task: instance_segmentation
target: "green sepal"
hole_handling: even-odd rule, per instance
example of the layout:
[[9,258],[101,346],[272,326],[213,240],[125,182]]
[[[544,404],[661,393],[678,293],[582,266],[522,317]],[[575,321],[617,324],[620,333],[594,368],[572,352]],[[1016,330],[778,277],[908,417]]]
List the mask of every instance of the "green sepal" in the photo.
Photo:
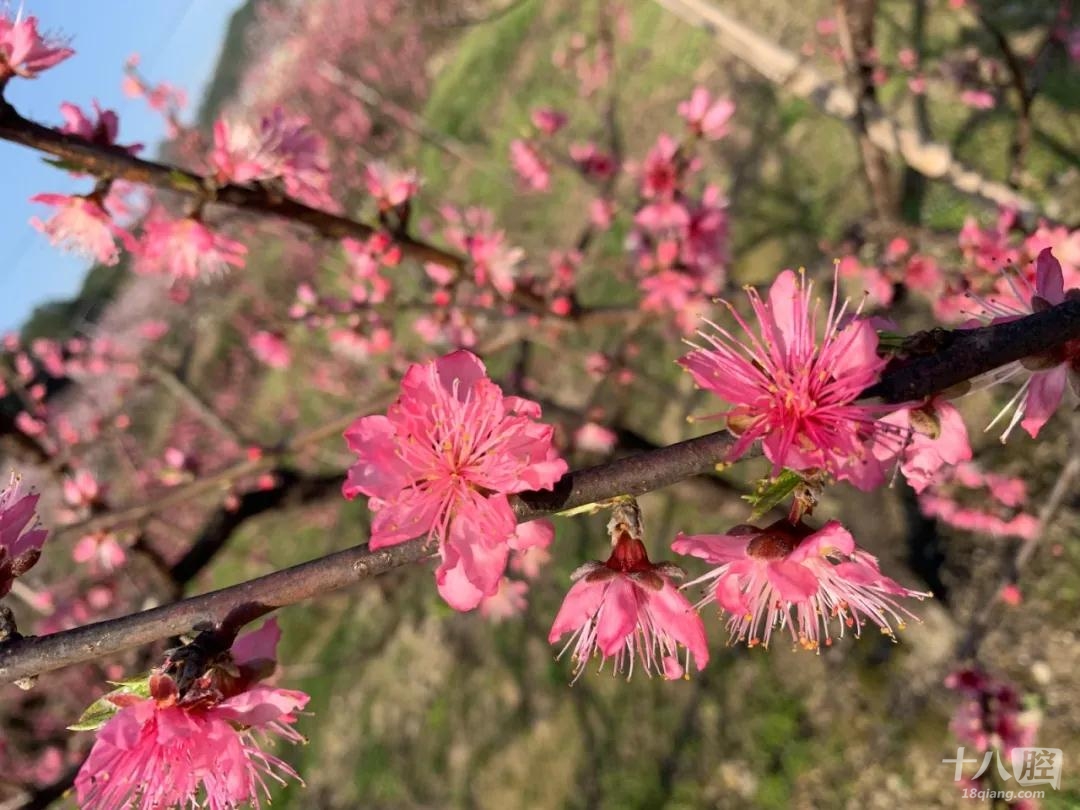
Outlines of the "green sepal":
[[742,497],[753,506],[751,521],[760,518],[779,505],[792,495],[799,486],[805,483],[803,476],[795,471],[785,468],[777,477],[760,481],[754,493]]
[[140,698],[150,698],[149,674],[137,678],[116,682],[110,682],[111,685],[118,687],[97,700],[87,708],[77,722],[66,728],[72,731],[92,731],[98,729],[114,716],[122,708],[109,698],[124,695],[128,695]]

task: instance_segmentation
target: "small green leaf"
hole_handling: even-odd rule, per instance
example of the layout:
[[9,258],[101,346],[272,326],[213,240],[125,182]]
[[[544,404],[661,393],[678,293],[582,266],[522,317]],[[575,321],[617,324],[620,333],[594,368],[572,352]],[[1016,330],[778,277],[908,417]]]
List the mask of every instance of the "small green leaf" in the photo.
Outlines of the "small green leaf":
[[92,731],[98,729],[114,716],[121,709],[111,698],[123,695],[129,695],[134,697],[145,698],[150,696],[149,676],[145,675],[140,678],[131,679],[119,682],[109,682],[118,687],[97,700],[87,708],[77,722],[68,726],[68,730],[77,731]]
[[186,191],[194,193],[200,193],[202,189],[199,183],[188,174],[178,170],[174,169],[169,172],[169,178],[171,183],[176,190]]
[[743,496],[753,507],[751,520],[760,518],[779,505],[794,493],[797,487],[804,483],[803,476],[792,470],[786,468],[775,478],[762,480],[753,494]]
[[59,158],[46,157],[41,159],[47,164],[61,170],[73,172],[85,171],[85,167],[77,162]]

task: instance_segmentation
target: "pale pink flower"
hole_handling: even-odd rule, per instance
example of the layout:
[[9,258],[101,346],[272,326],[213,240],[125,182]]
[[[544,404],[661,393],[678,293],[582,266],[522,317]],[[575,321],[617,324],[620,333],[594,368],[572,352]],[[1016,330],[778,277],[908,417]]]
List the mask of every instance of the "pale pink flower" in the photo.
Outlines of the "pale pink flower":
[[267,331],[258,331],[249,338],[248,344],[256,358],[271,368],[280,369],[287,368],[291,362],[291,352],[287,342],[281,335]]
[[568,468],[552,449],[552,428],[534,421],[541,415],[538,404],[516,397],[507,397],[486,375],[484,364],[469,351],[458,351],[431,362],[411,365],[403,380],[401,394],[386,414],[359,418],[345,433],[347,443],[360,458],[350,469],[342,492],[348,499],[367,494],[374,515],[370,544],[377,549],[425,535],[438,541],[442,561],[435,575],[441,595],[457,610],[470,610],[496,591],[510,551],[541,541],[543,537],[521,535],[507,494],[553,486]]
[[537,129],[547,135],[554,135],[565,126],[568,120],[567,116],[563,113],[552,108],[546,107],[541,107],[533,110],[530,117],[533,124]]
[[529,588],[528,583],[518,580],[512,580],[507,577],[503,577],[495,594],[483,598],[479,605],[478,611],[483,617],[496,624],[523,613],[527,606],[527,595]]
[[[992,384],[1023,375],[1028,376],[1016,394],[987,426],[987,431],[1012,411],[1012,415],[1001,438],[1004,443],[1017,423],[1034,438],[1061,404],[1067,386],[1071,385],[1074,391],[1080,392],[1080,340],[1073,340],[1050,352],[1008,364],[993,372],[988,381]],[[993,316],[993,322],[1004,321],[1045,309],[1080,294],[1078,289],[1065,290],[1062,267],[1048,247],[1039,252],[1035,265],[1034,287],[1023,273],[1015,282],[1011,276],[1007,277],[1008,288],[1003,295],[979,300],[985,310],[984,316]]]
[[115,241],[118,237],[130,251],[136,242],[128,232],[114,223],[111,217],[96,199],[84,196],[45,193],[33,196],[30,201],[54,207],[58,211],[46,222],[34,216],[29,223],[48,237],[51,243],[65,250],[106,265],[115,265],[119,259],[119,251]]
[[270,156],[264,152],[264,147],[260,135],[256,129],[243,122],[230,122],[224,119],[218,119],[213,126],[214,147],[209,158],[218,182],[244,183],[273,176],[270,166]]
[[37,28],[37,18],[33,16],[13,20],[0,10],[0,85],[9,78],[16,75],[26,78],[34,78],[39,73],[74,55],[73,50],[48,40],[40,35]]
[[418,191],[421,185],[419,176],[415,170],[398,171],[391,168],[386,164],[381,162],[372,162],[365,167],[364,180],[368,192],[376,201],[380,210],[389,210],[402,205],[411,199]]
[[76,562],[82,564],[89,564],[93,571],[100,571],[109,572],[119,569],[124,563],[127,557],[125,549],[111,532],[97,532],[82,536],[76,543],[72,551],[72,559]]
[[550,169],[535,147],[527,141],[520,139],[514,139],[510,145],[510,157],[512,166],[519,179],[527,188],[538,191],[547,191],[550,185]]
[[302,692],[270,687],[255,682],[272,666],[277,633],[275,622],[234,642],[231,661],[212,667],[184,693],[174,678],[156,671],[150,678],[150,697],[144,699],[133,694],[116,694],[107,698],[120,708],[98,731],[95,742],[74,783],[82,810],[117,810],[183,807],[225,810],[249,803],[258,809],[264,799],[269,800],[268,778],[283,784],[286,778],[300,779],[289,764],[259,747],[257,736],[275,735],[295,743],[304,740],[292,726],[310,697]]
[[678,553],[700,557],[717,567],[687,586],[705,583],[709,589],[698,606],[715,602],[731,614],[727,624],[731,643],[746,641],[749,646],[768,645],[775,629],[787,628],[794,644],[812,651],[831,644],[830,621],[837,620],[840,638],[850,627],[858,637],[864,623],[873,622],[885,634],[893,636],[893,623],[903,630],[905,617],[916,618],[898,603],[898,597],[924,598],[930,594],[908,590],[881,573],[875,557],[857,548],[850,533],[834,520],[815,530],[801,523],[793,525],[785,518],[763,529],[748,525],[735,526],[727,535],[678,535],[671,547]]
[[612,451],[617,441],[617,436],[614,431],[595,422],[589,422],[585,423],[573,433],[573,443],[575,448],[587,452],[599,454],[606,454]]
[[[67,102],[61,103],[61,114],[65,122],[60,131],[69,134],[76,135],[94,144],[110,146],[115,145],[118,134],[119,122],[117,114],[111,110],[102,110],[96,99],[93,103],[94,119],[89,119],[77,105]],[[122,147],[129,154],[135,154],[143,148],[141,143]]]
[[878,336],[867,322],[857,318],[840,327],[845,308],[837,310],[835,292],[826,323],[824,339],[817,339],[817,306],[811,304],[812,284],[787,269],[774,280],[766,303],[754,289],[747,293],[759,324],[757,334],[729,303],[727,307],[747,337],[741,339],[714,323],[710,333],[699,332],[708,345],[696,348],[679,361],[691,374],[697,383],[733,405],[725,412],[728,428],[739,437],[728,457],[731,461],[742,456],[754,441],[761,439],[766,457],[772,462],[774,476],[784,467],[799,470],[825,470],[862,488],[872,488],[883,480],[883,471],[867,444],[875,436],[875,407],[855,403],[862,391],[876,381],[886,361],[877,355]]
[[156,216],[145,223],[140,255],[145,262],[140,264],[140,269],[165,273],[179,280],[190,280],[222,274],[230,267],[243,267],[248,249],[245,245],[211,229],[194,218],[172,219]]
[[525,255],[523,250],[509,245],[506,240],[505,231],[494,229],[494,219],[491,211],[478,208],[469,208],[462,213],[450,207],[444,207],[442,212],[448,223],[445,232],[446,238],[456,248],[467,253],[472,262],[476,283],[481,286],[490,285],[504,297],[508,297],[514,290],[520,264]]
[[[624,672],[631,676],[636,658],[648,674],[658,673],[669,679],[682,677],[692,654],[697,670],[703,669],[709,658],[702,619],[672,582],[672,577],[682,577],[682,569],[671,563],[652,564],[643,543],[625,530],[615,532],[613,552],[606,562],[590,561],[571,574],[574,583],[568,592],[549,632],[549,642],[553,644],[569,632],[570,636],[559,655],[572,648],[575,681],[579,678],[594,655],[613,662],[613,674]],[[680,662],[679,646],[685,648],[685,665]]]
[[[882,418],[881,423],[895,426],[904,442],[900,454],[900,470],[916,492],[922,492],[935,481],[943,467],[957,465],[973,458],[966,428],[961,415],[952,404],[940,398],[935,398],[922,405],[901,408]],[[896,456],[896,448],[889,443],[878,443],[874,452],[885,463]]]
[[961,92],[960,99],[963,104],[974,109],[983,110],[988,110],[996,107],[996,100],[993,94],[984,90],[966,89]]
[[730,99],[720,98],[713,100],[705,87],[697,86],[688,101],[680,102],[677,109],[679,114],[686,122],[692,133],[708,140],[717,140],[726,136],[729,131],[728,124],[735,111],[735,104]]
[[35,494],[29,494],[19,497],[20,478],[12,475],[9,485],[0,492],[0,598],[8,593],[14,579],[26,573],[38,560],[48,531],[37,526],[36,508],[39,496]]

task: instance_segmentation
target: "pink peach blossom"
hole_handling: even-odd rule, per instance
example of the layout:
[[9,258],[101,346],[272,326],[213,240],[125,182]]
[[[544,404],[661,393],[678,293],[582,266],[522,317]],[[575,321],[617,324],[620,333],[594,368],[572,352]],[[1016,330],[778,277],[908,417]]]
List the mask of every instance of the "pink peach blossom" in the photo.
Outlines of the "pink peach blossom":
[[520,139],[514,139],[510,145],[510,157],[512,166],[516,174],[526,188],[537,191],[546,191],[550,186],[550,169],[536,148],[530,142]]
[[72,56],[74,51],[40,35],[37,28],[38,22],[36,16],[30,16],[20,19],[10,19],[5,11],[0,10],[0,85],[9,78],[16,75],[25,78],[34,78],[41,72]]
[[292,726],[310,697],[302,692],[270,687],[256,682],[273,664],[277,624],[271,623],[235,641],[229,665],[212,666],[186,693],[170,675],[157,671],[150,676],[150,698],[121,693],[107,698],[120,709],[98,730],[95,742],[74,783],[82,810],[123,810],[127,808],[200,807],[222,810],[249,803],[257,809],[268,796],[267,778],[284,784],[285,777],[300,779],[290,765],[259,747],[257,736],[275,735],[295,743],[304,740]]
[[[567,634],[571,634],[559,655],[573,647],[574,681],[579,678],[593,656],[601,656],[601,667],[610,658],[614,675],[624,672],[631,676],[636,658],[649,675],[655,672],[670,678],[679,678],[689,666],[690,655],[699,671],[707,664],[709,657],[702,620],[672,582],[672,578],[682,576],[682,570],[670,563],[652,564],[643,543],[628,531],[616,531],[611,557],[605,562],[589,562],[577,569],[572,576],[574,582],[553,622],[548,641],[553,644]],[[679,647],[685,648],[685,667],[679,660]]]
[[249,347],[257,358],[271,368],[280,369],[287,368],[291,363],[291,352],[287,342],[281,335],[263,330],[255,333],[248,340]]
[[225,236],[193,218],[173,219],[157,216],[147,221],[144,227],[140,268],[144,272],[163,272],[178,280],[193,280],[223,273],[230,267],[244,267],[247,250],[246,246]]
[[[94,144],[110,146],[115,145],[119,127],[119,118],[113,110],[102,110],[96,99],[93,103],[94,120],[84,114],[81,108],[69,102],[61,103],[61,114],[65,122],[60,131],[78,136]],[[131,154],[135,154],[143,148],[141,143],[122,147]]]
[[385,415],[360,417],[345,433],[348,445],[360,457],[350,469],[342,492],[348,499],[367,494],[374,516],[370,541],[372,548],[381,548],[423,535],[437,540],[442,561],[435,575],[441,595],[457,610],[470,610],[497,590],[510,550],[543,541],[543,536],[522,534],[507,498],[509,493],[552,486],[568,468],[552,448],[552,427],[537,423],[541,410],[535,403],[516,397],[507,397],[486,375],[484,364],[469,351],[458,351],[428,363],[411,365],[403,380],[401,394]]
[[753,289],[748,294],[759,325],[756,333],[729,303],[727,307],[747,337],[741,338],[711,322],[711,332],[698,332],[708,345],[697,347],[679,361],[699,384],[733,405],[725,412],[728,428],[739,437],[728,456],[731,461],[742,456],[754,441],[761,439],[766,457],[772,462],[774,476],[784,467],[799,470],[825,470],[862,488],[872,488],[883,481],[883,471],[867,444],[875,436],[874,407],[855,403],[863,390],[876,381],[886,361],[877,355],[877,336],[869,323],[857,318],[840,327],[844,308],[837,311],[835,293],[826,323],[824,339],[817,338],[817,310],[811,303],[812,286],[800,275],[784,270],[773,283],[766,303]]
[[554,135],[565,126],[568,120],[567,116],[563,113],[550,107],[540,107],[535,109],[531,112],[530,119],[534,126],[546,135]]
[[127,231],[115,224],[110,216],[96,199],[85,196],[45,193],[33,196],[30,201],[54,207],[58,210],[47,222],[35,217],[30,220],[30,224],[49,238],[52,244],[86,258],[108,265],[115,265],[119,260],[119,252],[115,239],[120,239],[129,250],[135,246],[135,241]]
[[39,495],[29,494],[19,497],[20,479],[13,474],[8,486],[0,492],[0,598],[10,591],[14,579],[26,573],[38,560],[48,532],[37,526],[36,509]]
[[678,113],[686,122],[691,132],[708,140],[719,140],[728,134],[728,124],[735,111],[735,104],[730,99],[722,98],[712,99],[707,89],[701,86],[695,88],[689,100],[678,104]]
[[[973,458],[966,428],[961,415],[952,404],[940,398],[935,398],[922,405],[901,408],[882,418],[881,422],[895,427],[901,432],[902,442],[900,470],[916,492],[922,492],[935,481],[943,467],[957,465]],[[884,463],[896,455],[895,448],[889,444],[880,444],[874,449]]]
[[374,162],[365,166],[364,179],[368,192],[376,201],[380,210],[389,210],[402,205],[411,199],[418,191],[421,185],[418,173],[414,170],[398,171],[381,162]]
[[678,535],[671,547],[678,553],[700,557],[717,567],[687,585],[707,584],[708,591],[698,606],[715,602],[731,614],[727,624],[731,643],[746,641],[749,646],[768,645],[775,629],[787,628],[794,643],[807,650],[818,650],[822,644],[831,645],[830,621],[838,621],[840,638],[849,627],[858,636],[864,623],[871,622],[892,637],[894,623],[903,629],[906,617],[915,617],[897,602],[898,597],[924,598],[930,594],[908,590],[880,572],[876,558],[857,548],[849,532],[834,520],[815,530],[802,523],[794,525],[784,518],[763,529],[748,525],[736,526],[727,535]]

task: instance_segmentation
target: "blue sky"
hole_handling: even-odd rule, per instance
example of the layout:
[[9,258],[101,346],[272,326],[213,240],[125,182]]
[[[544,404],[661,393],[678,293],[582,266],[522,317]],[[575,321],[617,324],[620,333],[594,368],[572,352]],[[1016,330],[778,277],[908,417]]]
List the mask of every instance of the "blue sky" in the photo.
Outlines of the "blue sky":
[[[192,115],[215,65],[227,22],[241,0],[21,0],[7,0],[7,12],[38,16],[40,30],[69,39],[76,55],[33,80],[12,79],[4,95],[24,116],[52,125],[60,124],[59,104],[68,100],[88,110],[93,99],[120,114],[120,143],[142,142],[151,150],[163,137],[162,120],[141,101],[125,98],[120,89],[123,61],[135,51],[142,56],[140,71],[151,81],[166,80],[188,90]],[[59,252],[27,223],[32,216],[46,214],[47,208],[27,202],[29,197],[42,192],[72,193],[88,191],[93,185],[90,179],[77,180],[43,163],[38,153],[0,140],[0,333],[18,328],[38,304],[77,292],[89,267],[85,261]]]

